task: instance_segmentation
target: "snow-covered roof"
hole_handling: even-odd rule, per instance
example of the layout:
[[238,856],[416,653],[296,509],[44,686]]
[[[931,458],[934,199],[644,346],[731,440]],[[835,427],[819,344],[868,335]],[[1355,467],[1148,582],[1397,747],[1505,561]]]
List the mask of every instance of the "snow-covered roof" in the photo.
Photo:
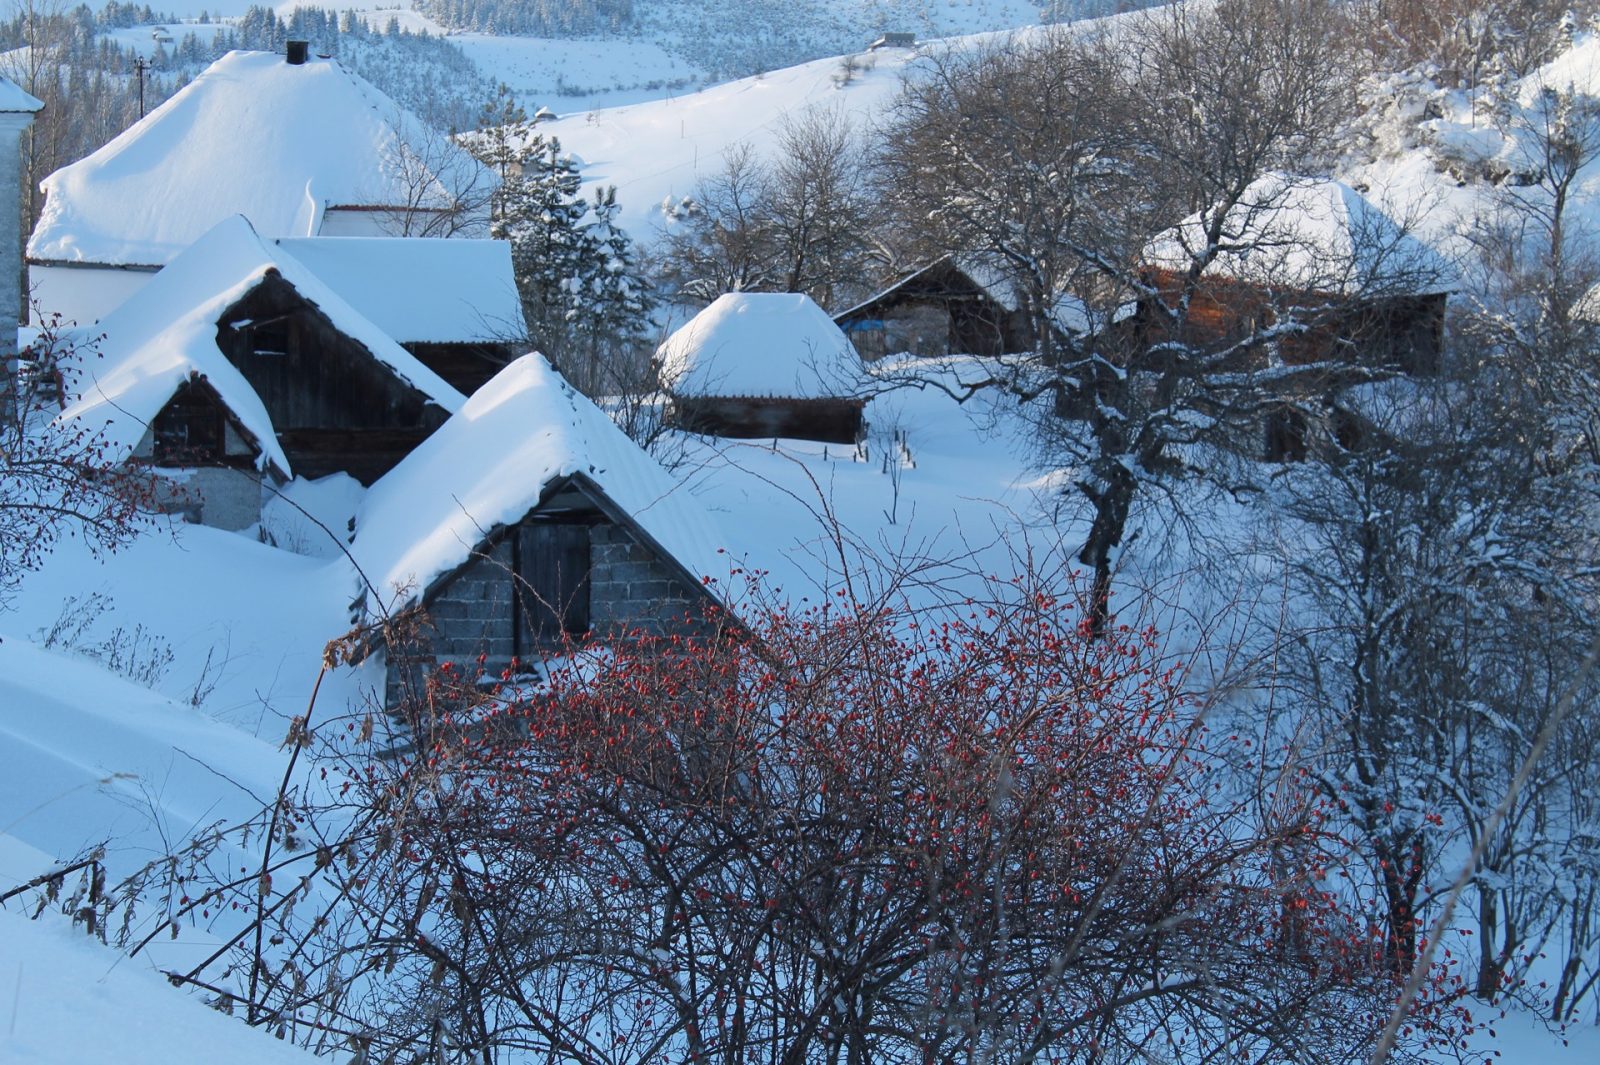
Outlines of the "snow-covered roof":
[[24,90],[10,79],[0,75],[0,113],[36,113],[44,107],[43,103]]
[[29,257],[40,261],[155,266],[166,264],[220,220],[240,212],[268,236],[310,236],[318,234],[324,210],[330,207],[446,206],[449,200],[441,181],[457,187],[494,179],[467,154],[336,61],[313,58],[298,66],[273,53],[234,51],[221,58],[177,94],[93,154],[44,178],[46,205],[28,247]]
[[242,217],[232,216],[212,228],[125,303],[90,330],[76,335],[78,350],[62,364],[81,395],[58,416],[101,431],[112,457],[120,460],[132,452],[151,421],[192,374],[201,374],[261,446],[263,459],[287,473],[290,469],[260,398],[217,346],[218,319],[271,272],[277,273],[344,333],[360,343],[381,363],[447,411],[457,411],[465,399],[368,320],[284,250],[262,240]]
[[[1255,180],[1225,218],[1217,254],[1208,267],[1211,273],[1265,285],[1347,295],[1396,295],[1446,292],[1455,282],[1455,274],[1442,257],[1355,189],[1334,179],[1298,177],[1274,172]],[[1215,215],[1198,212],[1153,239],[1143,251],[1146,264],[1182,271],[1206,252],[1206,225]]]
[[656,352],[663,384],[670,393],[682,396],[812,399],[854,396],[866,376],[859,355],[833,320],[808,296],[792,293],[725,293],[670,336]]
[[568,477],[582,477],[594,485],[691,577],[727,576],[727,563],[718,564],[720,536],[697,501],[595,405],[566,382],[541,355],[532,352],[509,365],[476,392],[456,414],[394,468],[371,486],[358,512],[351,554],[364,576],[388,603],[399,589],[409,589],[408,602],[424,594],[435,581],[460,566],[493,530],[519,521],[540,502],[547,488]]
[[313,237],[280,239],[276,242],[391,337],[403,343],[494,343],[522,339],[528,334],[513,275],[510,245],[505,241],[414,238]]

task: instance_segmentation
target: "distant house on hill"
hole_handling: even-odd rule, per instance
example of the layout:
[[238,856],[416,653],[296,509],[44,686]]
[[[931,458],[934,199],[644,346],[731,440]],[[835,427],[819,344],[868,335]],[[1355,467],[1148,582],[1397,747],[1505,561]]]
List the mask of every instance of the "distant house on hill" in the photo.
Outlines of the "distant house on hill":
[[107,314],[213,226],[241,213],[266,237],[487,235],[487,197],[497,179],[465,152],[334,60],[306,57],[303,47],[289,56],[238,51],[227,54],[158,108],[94,153],[51,174],[41,182],[46,203],[27,250],[31,288],[43,308],[84,325]]
[[973,265],[964,267],[948,255],[907,275],[873,297],[833,317],[845,332],[863,359],[871,360],[902,353],[925,356],[956,354],[998,355],[1026,351],[1032,345],[1029,320],[1009,283]]
[[704,578],[729,572],[717,552],[717,536],[703,508],[598,408],[564,381],[540,355],[530,353],[508,367],[471,397],[456,416],[371,488],[357,514],[351,555],[362,576],[355,621],[377,621],[411,607],[424,607],[427,626],[401,650],[405,662],[389,661],[387,689],[391,706],[414,676],[402,667],[423,671],[441,661],[476,662],[493,678],[516,662],[532,663],[580,638],[698,631],[706,606],[716,601]]
[[[1309,328],[1275,343],[1278,355],[1289,364],[1334,360],[1391,366],[1414,374],[1434,371],[1441,351],[1445,304],[1455,274],[1442,258],[1359,192],[1336,180],[1293,177],[1274,173],[1257,180],[1225,218],[1221,251],[1211,260],[1183,320],[1187,341],[1212,344],[1243,336],[1294,315]],[[1160,295],[1143,303],[1131,320],[1146,340],[1159,340],[1165,315],[1160,304],[1172,305],[1182,288],[1185,274],[1205,245],[1204,221],[1197,213],[1157,237],[1144,251],[1145,279]]]
[[807,295],[788,293],[730,293],[724,294],[672,334],[656,352],[662,383],[670,401],[669,422],[692,431],[738,438],[790,437],[842,443],[855,443],[863,431],[864,399],[859,395],[865,375],[860,357],[837,325]]
[[[1440,256],[1359,192],[1340,182],[1273,173],[1256,181],[1224,218],[1220,248],[1198,280],[1183,315],[1172,314],[1183,297],[1189,268],[1206,249],[1205,220],[1197,213],[1159,236],[1144,251],[1143,281],[1153,290],[1119,325],[1127,351],[1147,351],[1172,340],[1220,351],[1287,321],[1300,326],[1264,344],[1241,343],[1238,370],[1265,369],[1270,359],[1287,366],[1328,366],[1323,381],[1332,390],[1350,377],[1340,367],[1379,369],[1426,375],[1439,369],[1447,296],[1455,274]],[[1285,394],[1281,408],[1262,426],[1267,459],[1300,459],[1307,455],[1309,423],[1326,417],[1325,395]],[[1343,439],[1356,431],[1352,423],[1330,426]]]
[[[392,467],[461,406],[464,398],[336,293],[283,248],[260,238],[243,218],[235,217],[216,225],[95,328],[82,330],[87,343],[78,368],[78,384],[89,399],[93,386],[143,374],[153,366],[169,377],[200,374],[276,464],[310,478],[343,471],[368,484]],[[156,409],[143,401],[131,414],[157,432],[162,428]],[[188,417],[200,420],[203,403]]]
[[886,48],[914,48],[916,44],[916,34],[909,32],[885,32],[867,46],[869,51],[874,51]]
[[528,331],[514,277],[509,243],[495,240],[435,240],[411,238],[282,238],[275,242],[347,302],[458,391],[468,396],[526,349]]

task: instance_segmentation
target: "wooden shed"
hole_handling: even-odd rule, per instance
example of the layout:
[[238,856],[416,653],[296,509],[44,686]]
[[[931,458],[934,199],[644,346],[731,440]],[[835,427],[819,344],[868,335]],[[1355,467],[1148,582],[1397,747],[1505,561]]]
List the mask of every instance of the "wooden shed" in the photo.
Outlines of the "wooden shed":
[[397,463],[457,410],[465,399],[283,249],[261,239],[244,219],[236,216],[214,227],[100,324],[102,351],[182,351],[214,385],[226,376],[239,382],[224,395],[236,411],[247,394],[263,413],[261,420],[295,474],[312,478],[343,471],[368,484]]
[[997,355],[1029,351],[1033,340],[1030,324],[1008,284],[971,265],[965,268],[948,255],[909,274],[871,298],[833,317],[864,360],[904,353],[925,357],[955,354]]
[[1145,248],[1143,280],[1154,291],[1123,324],[1134,352],[1171,339],[1214,349],[1257,335],[1277,324],[1291,321],[1301,327],[1266,344],[1242,348],[1240,369],[1252,368],[1271,356],[1290,366],[1320,363],[1387,367],[1415,375],[1436,372],[1442,347],[1445,306],[1454,273],[1441,257],[1359,192],[1340,182],[1272,173],[1254,182],[1223,220],[1222,250],[1211,259],[1173,333],[1175,316],[1191,265],[1206,246],[1207,218],[1197,213],[1159,236]]
[[59,422],[93,434],[105,461],[135,464],[153,471],[152,504],[192,522],[230,530],[246,529],[260,521],[264,489],[286,482],[292,471],[260,399],[208,339],[177,328],[152,328],[137,305],[107,319],[102,334],[77,337],[58,367],[68,385]]

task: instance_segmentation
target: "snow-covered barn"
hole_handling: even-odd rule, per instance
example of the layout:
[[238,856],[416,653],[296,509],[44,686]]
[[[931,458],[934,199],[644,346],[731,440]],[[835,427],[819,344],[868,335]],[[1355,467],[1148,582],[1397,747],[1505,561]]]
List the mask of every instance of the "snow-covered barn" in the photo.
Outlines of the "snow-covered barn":
[[725,293],[668,337],[656,353],[662,384],[670,400],[669,421],[692,431],[737,438],[797,438],[853,444],[862,434],[865,400],[861,394],[866,375],[859,355],[839,327],[814,301],[800,293]]
[[[65,368],[87,400],[98,394],[108,402],[104,387],[152,389],[144,378],[159,371],[169,401],[177,382],[199,375],[278,468],[312,478],[341,471],[369,483],[393,466],[461,406],[464,398],[331,289],[283,248],[259,237],[245,219],[235,216],[216,225],[95,328],[80,330],[74,365]],[[167,430],[151,397],[128,409],[133,421],[158,434]],[[209,418],[207,402],[183,405],[193,419]],[[136,429],[120,430],[130,440]]]
[[33,294],[43,309],[84,325],[105,316],[220,220],[241,213],[266,237],[487,235],[487,200],[496,177],[443,134],[430,128],[375,88],[331,59],[235,50],[222,58],[150,114],[89,156],[57,171],[40,182],[47,201],[27,250]]
[[[1436,366],[1442,346],[1445,303],[1455,274],[1441,256],[1360,192],[1337,180],[1270,173],[1255,181],[1223,218],[1219,243],[1184,318],[1187,342],[1214,343],[1243,337],[1292,311],[1311,327],[1299,335],[1280,340],[1277,353],[1288,363],[1336,360],[1394,366],[1409,372],[1431,372]],[[1166,302],[1175,303],[1191,264],[1208,253],[1208,226],[1215,213],[1192,215],[1157,237],[1144,249],[1145,276]],[[1147,301],[1129,321],[1143,344],[1162,339],[1163,310]]]
[[[357,514],[350,554],[360,572],[357,622],[373,622],[418,605],[426,610],[426,628],[406,651],[406,665],[419,670],[441,661],[480,662],[490,675],[498,675],[514,661],[528,663],[576,638],[699,628],[712,597],[705,578],[728,574],[712,521],[687,491],[535,352],[511,364],[471,397],[455,417],[371,488]],[[390,661],[389,701],[396,699],[406,673]]]

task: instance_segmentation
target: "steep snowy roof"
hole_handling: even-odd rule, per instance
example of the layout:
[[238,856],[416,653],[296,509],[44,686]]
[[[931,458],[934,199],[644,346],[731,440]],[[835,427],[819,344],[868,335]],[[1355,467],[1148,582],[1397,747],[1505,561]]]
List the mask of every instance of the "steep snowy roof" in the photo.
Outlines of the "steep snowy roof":
[[10,79],[0,75],[0,113],[36,113],[44,107],[43,103],[24,90]]
[[527,330],[513,276],[510,245],[503,241],[400,238],[315,237],[279,239],[276,243],[313,272],[389,336],[403,343],[456,343],[501,342],[526,337]]
[[683,396],[815,399],[853,396],[866,376],[859,355],[833,320],[809,296],[791,293],[725,293],[670,336],[657,350],[663,384],[669,392]]
[[510,364],[469,398],[461,410],[394,468],[371,486],[357,514],[351,557],[387,602],[399,588],[408,588],[412,599],[425,593],[433,582],[462,564],[494,529],[519,521],[538,504],[547,488],[572,475],[591,481],[652,540],[694,578],[728,575],[727,562],[718,565],[720,537],[698,501],[617,427],[606,414],[567,383],[540,354],[531,353]]
[[[1376,205],[1348,185],[1331,179],[1298,177],[1274,172],[1257,179],[1225,217],[1217,256],[1208,268],[1213,273],[1259,284],[1349,295],[1390,295],[1441,292],[1452,286],[1456,275],[1438,253],[1412,235]],[[1206,248],[1206,225],[1212,217],[1198,212],[1155,238],[1144,250],[1144,260],[1151,265],[1184,271]]]
[[465,399],[282,249],[263,241],[242,217],[235,216],[217,224],[113,313],[76,337],[81,347],[63,366],[81,394],[59,417],[104,431],[107,446],[120,460],[133,450],[151,420],[192,374],[201,373],[262,446],[264,459],[290,472],[261,399],[216,345],[218,319],[271,272],[276,272],[344,333],[362,344],[377,360],[447,411],[457,411]]
[[224,56],[161,106],[88,157],[56,171],[40,183],[49,197],[27,251],[34,260],[157,266],[166,263],[223,218],[243,212],[261,232],[271,236],[309,236],[318,233],[324,210],[331,206],[445,205],[449,200],[441,183],[492,182],[492,176],[452,143],[335,61],[314,58],[295,66],[272,53],[235,51]]

